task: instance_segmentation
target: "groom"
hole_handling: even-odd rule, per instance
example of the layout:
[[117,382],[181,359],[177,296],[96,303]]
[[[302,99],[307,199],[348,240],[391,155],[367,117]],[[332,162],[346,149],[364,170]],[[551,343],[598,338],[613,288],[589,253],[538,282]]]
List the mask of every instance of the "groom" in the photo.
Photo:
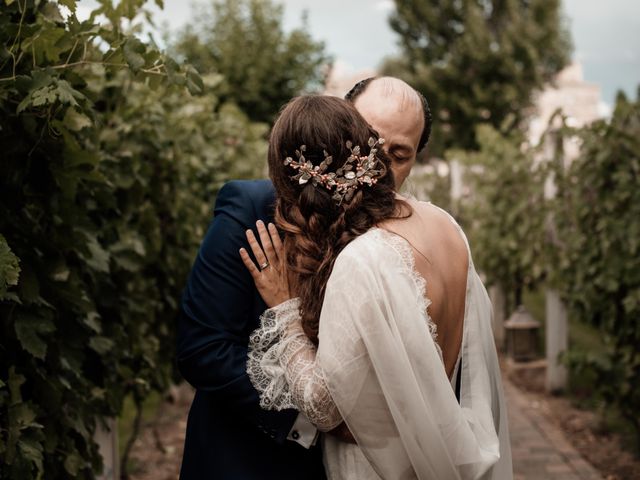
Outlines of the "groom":
[[[218,479],[324,479],[321,455],[317,442],[317,430],[303,415],[294,410],[269,411],[259,408],[259,398],[246,373],[247,352],[249,335],[258,325],[260,314],[267,308],[255,288],[252,278],[242,263],[238,250],[246,243],[245,230],[254,228],[257,220],[272,221],[275,198],[273,188],[269,180],[231,181],[219,191],[212,221],[195,260],[183,295],[178,326],[177,358],[179,370],[185,379],[197,389],[189,414],[183,459],[180,476],[181,480]],[[427,103],[423,96],[401,80],[389,77],[367,79],[356,84],[346,96],[385,141],[385,148],[390,156],[398,190],[415,164],[417,154],[427,143],[431,126],[431,117]]]

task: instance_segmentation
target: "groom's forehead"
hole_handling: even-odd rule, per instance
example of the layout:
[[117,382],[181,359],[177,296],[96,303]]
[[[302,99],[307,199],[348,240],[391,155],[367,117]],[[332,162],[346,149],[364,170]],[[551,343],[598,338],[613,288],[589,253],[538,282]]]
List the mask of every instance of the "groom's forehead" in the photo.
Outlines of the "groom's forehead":
[[[417,106],[410,102],[402,103],[402,97],[398,95],[389,96],[385,95],[378,96],[375,91],[365,91],[356,101],[354,105],[359,111],[367,122],[383,136],[394,136],[385,140],[393,141],[397,137],[402,137],[402,143],[417,144],[423,129],[424,117],[421,104]],[[387,144],[387,148],[392,146]]]
[[387,110],[395,110],[400,112],[417,111],[422,111],[423,106],[420,98],[415,90],[406,83],[398,79],[383,77],[372,81],[367,87],[356,101],[356,105],[359,100],[369,103],[370,102],[383,106]]

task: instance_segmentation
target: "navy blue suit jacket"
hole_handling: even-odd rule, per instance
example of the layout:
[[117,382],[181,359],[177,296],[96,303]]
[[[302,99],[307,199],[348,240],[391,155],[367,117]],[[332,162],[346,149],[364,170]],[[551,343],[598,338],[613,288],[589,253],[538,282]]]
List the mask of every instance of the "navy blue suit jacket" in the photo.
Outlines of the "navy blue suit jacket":
[[217,198],[213,220],[202,243],[183,294],[178,329],[177,353],[179,370],[185,379],[197,390],[189,413],[181,475],[181,480],[220,479],[275,479],[324,478],[319,447],[313,447],[308,450],[286,438],[298,414],[295,410],[276,412],[259,408],[259,395],[250,382],[246,370],[248,338],[259,322],[259,317],[266,307],[240,257],[239,248],[247,245],[245,230],[254,228],[257,220],[272,221],[275,198],[273,186],[269,180],[231,181],[220,190]]

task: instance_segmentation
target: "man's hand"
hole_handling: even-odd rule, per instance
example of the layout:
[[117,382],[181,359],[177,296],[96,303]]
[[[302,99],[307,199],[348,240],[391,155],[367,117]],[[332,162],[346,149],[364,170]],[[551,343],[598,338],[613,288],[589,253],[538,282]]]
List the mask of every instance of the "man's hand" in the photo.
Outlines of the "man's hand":
[[252,230],[247,230],[246,237],[259,266],[256,266],[245,249],[241,247],[240,254],[243,262],[249,271],[260,294],[267,306],[271,308],[284,302],[291,298],[287,273],[284,260],[285,258],[283,246],[275,225],[269,224],[268,231],[263,222],[259,220],[256,224],[260,242],[256,238]]
[[331,435],[336,437],[342,441],[348,443],[356,444],[357,443],[351,432],[345,422],[342,423],[327,433]]

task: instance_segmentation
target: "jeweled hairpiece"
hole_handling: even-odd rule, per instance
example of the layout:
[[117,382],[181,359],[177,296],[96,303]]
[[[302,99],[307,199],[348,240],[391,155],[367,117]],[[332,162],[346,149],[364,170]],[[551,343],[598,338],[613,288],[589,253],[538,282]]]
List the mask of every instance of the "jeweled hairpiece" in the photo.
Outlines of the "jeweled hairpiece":
[[346,141],[346,147],[352,152],[343,165],[334,172],[325,173],[334,158],[323,150],[324,160],[318,165],[314,166],[304,155],[306,148],[305,144],[295,151],[296,161],[291,157],[285,157],[284,166],[290,166],[299,172],[290,178],[302,185],[311,181],[314,186],[320,185],[334,192],[332,198],[339,206],[344,201],[350,201],[357,190],[362,185],[373,186],[383,174],[385,169],[380,168],[379,161],[376,157],[377,147],[384,144],[384,138],[376,139],[370,136],[368,143],[371,152],[366,156],[360,156],[360,146],[353,146],[351,141]]

